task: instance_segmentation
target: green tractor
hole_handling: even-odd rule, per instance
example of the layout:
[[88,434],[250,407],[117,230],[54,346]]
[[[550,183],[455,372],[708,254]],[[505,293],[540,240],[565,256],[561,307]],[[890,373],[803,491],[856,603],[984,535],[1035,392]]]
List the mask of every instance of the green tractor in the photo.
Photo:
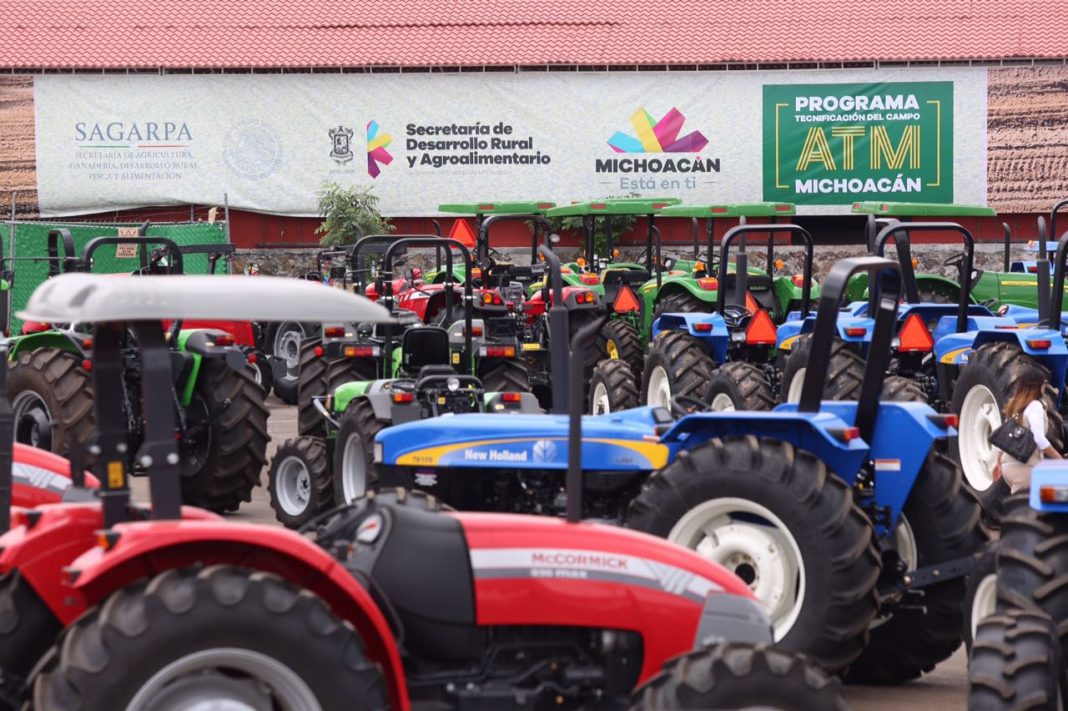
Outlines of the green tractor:
[[[1008,255],[1012,243],[1006,226],[1005,255],[1005,271],[1000,272],[972,269],[970,291],[971,302],[989,306],[994,311],[1009,304],[1038,309],[1039,281],[1042,275],[1032,272],[1010,271]],[[916,218],[984,218],[995,217],[997,213],[991,208],[973,205],[877,202],[859,202],[852,205],[852,213],[869,215],[869,223]],[[917,273],[916,278],[920,291],[921,301],[937,303],[957,303],[960,290],[959,282],[939,274]],[[863,301],[866,297],[867,279],[862,275],[850,281],[847,293],[848,301]],[[956,253],[944,263],[955,270],[959,265],[960,254]],[[1056,230],[1057,206],[1051,213],[1051,229]],[[868,229],[870,252],[875,230]],[[1052,237],[1056,240],[1057,234],[1052,231]],[[1068,298],[1064,302],[1068,308]]]
[[[177,416],[183,502],[217,511],[237,510],[241,502],[249,501],[266,459],[268,413],[262,389],[257,383],[245,355],[230,333],[214,328],[183,329],[180,320],[166,325],[175,376],[172,392],[157,394],[173,401]],[[15,417],[16,441],[77,459],[91,453],[96,431],[92,375],[96,360],[93,336],[76,324],[27,324],[22,335],[9,340],[7,389]],[[147,245],[160,245],[140,273],[182,274],[182,249],[169,239],[154,237],[99,237],[86,244],[81,260],[74,255],[74,244],[66,230],[56,230],[49,240],[62,239],[66,254],[50,264],[50,273],[90,270],[93,254],[106,245],[141,245],[142,259],[147,260]],[[142,364],[136,359],[137,345],[130,340],[121,354],[105,354],[107,362],[121,362],[125,392],[109,394],[124,414],[132,471],[142,474],[148,466],[132,459],[145,435],[139,410]]]
[[[773,225],[780,218],[796,215],[795,206],[788,203],[760,202],[755,203],[721,204],[695,206],[683,205],[665,207],[658,212],[660,217],[690,218],[695,224],[694,260],[665,260],[665,274],[659,284],[652,280],[642,285],[641,293],[646,313],[651,313],[654,319],[665,313],[715,312],[719,285],[713,222],[718,219],[737,219],[742,226],[754,218],[769,219]],[[733,265],[728,265],[728,279],[741,267],[746,272],[747,304],[751,313],[761,308],[767,311],[776,323],[782,323],[790,313],[800,307],[804,289],[803,274],[775,275],[786,266],[781,260],[775,259],[775,242],[769,235],[764,269],[749,265],[745,242],[739,245],[740,250]],[[702,262],[698,257],[696,228],[698,219],[706,220],[707,260]],[[812,284],[811,298],[819,299],[818,285]]]

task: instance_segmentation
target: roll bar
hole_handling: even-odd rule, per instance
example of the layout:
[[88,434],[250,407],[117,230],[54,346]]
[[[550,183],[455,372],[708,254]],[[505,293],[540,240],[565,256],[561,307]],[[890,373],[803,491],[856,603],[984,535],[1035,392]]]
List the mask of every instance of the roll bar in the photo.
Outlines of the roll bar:
[[1050,301],[1050,310],[1049,327],[1061,332],[1061,320],[1063,305],[1063,294],[1065,283],[1066,260],[1068,260],[1068,230],[1059,238],[1055,261],[1054,285],[1052,293],[1053,297]]
[[[777,232],[800,237],[805,247],[806,253],[803,274],[804,283],[802,287],[802,319],[809,314],[814,252],[814,240],[808,230],[796,224],[763,224],[757,225],[741,224],[728,230],[721,242],[719,260],[719,286],[717,293],[716,309],[721,315],[725,313],[726,301],[725,295],[728,270],[728,259],[730,246],[735,239],[755,232],[768,233],[769,246]],[[746,260],[739,260],[736,270],[736,294],[738,303],[744,305],[747,285],[747,267]]]
[[[558,257],[548,245],[538,245],[538,252],[545,260],[548,267],[547,289],[551,289],[552,297],[548,313],[549,337],[552,344],[568,344],[569,316],[563,300],[561,264]],[[582,391],[578,390],[578,397],[574,395],[576,391],[571,387],[570,374],[570,356],[568,348],[557,346],[550,350],[553,401],[552,412],[556,414],[565,414],[569,412],[569,399],[582,400]]]
[[[184,274],[184,262],[181,249],[173,240],[163,237],[123,237],[105,236],[91,239],[85,246],[82,258],[82,268],[88,272],[91,265],[93,253],[103,246],[111,245],[132,244],[141,246],[158,245],[172,256],[174,262],[167,267],[167,274]],[[150,266],[148,256],[144,249],[140,249],[140,256],[141,267],[146,268]]]
[[[77,271],[80,267],[71,233],[65,228],[51,229],[47,235],[48,271],[48,277],[52,277],[67,271]],[[62,257],[58,251],[61,244],[63,251]]]
[[543,215],[531,214],[519,214],[503,213],[491,215],[480,222],[477,236],[475,260],[477,262],[488,257],[489,243],[489,235],[491,227],[499,222],[518,221],[528,221],[534,223],[532,231],[532,240],[531,261],[532,265],[537,261],[538,247],[538,227],[540,227],[545,240],[545,244],[549,244],[550,236],[552,232],[552,222]]
[[855,425],[860,429],[861,437],[869,440],[874,430],[883,381],[890,362],[892,341],[894,337],[898,305],[901,292],[901,267],[895,261],[881,257],[868,256],[843,259],[836,262],[823,282],[812,338],[812,346],[804,378],[798,412],[818,412],[828,374],[839,308],[851,275],[864,271],[869,274],[869,292],[880,294],[875,309],[870,314],[874,319],[874,328],[859,399]]

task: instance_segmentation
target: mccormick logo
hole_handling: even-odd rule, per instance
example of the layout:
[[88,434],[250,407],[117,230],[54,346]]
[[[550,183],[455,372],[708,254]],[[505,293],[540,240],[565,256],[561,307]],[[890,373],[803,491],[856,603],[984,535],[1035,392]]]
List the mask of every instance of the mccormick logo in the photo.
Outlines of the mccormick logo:
[[[618,131],[608,140],[608,144],[617,154],[684,153],[700,153],[709,143],[701,132],[693,131],[679,137],[686,117],[676,108],[672,108],[658,121],[644,108],[640,108],[630,117],[635,136]],[[626,173],[718,172],[720,168],[719,159],[706,159],[698,156],[691,158],[624,158],[596,159],[595,171],[599,173],[621,172]]]
[[379,134],[379,126],[377,122],[372,120],[367,125],[367,151],[368,173],[373,178],[377,178],[381,171],[379,165],[389,165],[394,158],[386,149],[392,142],[392,135],[384,133]]

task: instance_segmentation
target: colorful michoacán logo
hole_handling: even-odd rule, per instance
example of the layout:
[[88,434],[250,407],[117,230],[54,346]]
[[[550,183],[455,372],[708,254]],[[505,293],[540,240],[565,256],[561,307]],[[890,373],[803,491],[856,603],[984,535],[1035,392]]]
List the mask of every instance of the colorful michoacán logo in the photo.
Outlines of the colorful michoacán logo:
[[373,178],[377,178],[381,171],[380,165],[389,165],[394,158],[386,149],[392,142],[392,135],[385,133],[381,133],[379,124],[373,120],[367,124],[367,153],[368,173]]
[[639,108],[630,118],[635,133],[634,137],[618,131],[608,140],[609,146],[618,153],[698,153],[708,144],[708,140],[697,130],[679,137],[685,120],[684,115],[675,108],[670,109],[663,117],[656,121],[645,108]]

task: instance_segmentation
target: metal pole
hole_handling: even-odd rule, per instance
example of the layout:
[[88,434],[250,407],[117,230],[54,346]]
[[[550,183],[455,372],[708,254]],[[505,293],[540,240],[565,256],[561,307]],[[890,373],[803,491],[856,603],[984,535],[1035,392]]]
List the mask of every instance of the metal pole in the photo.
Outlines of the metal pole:
[[225,228],[226,242],[231,244],[230,212],[228,197],[228,193],[224,193],[224,212]]

